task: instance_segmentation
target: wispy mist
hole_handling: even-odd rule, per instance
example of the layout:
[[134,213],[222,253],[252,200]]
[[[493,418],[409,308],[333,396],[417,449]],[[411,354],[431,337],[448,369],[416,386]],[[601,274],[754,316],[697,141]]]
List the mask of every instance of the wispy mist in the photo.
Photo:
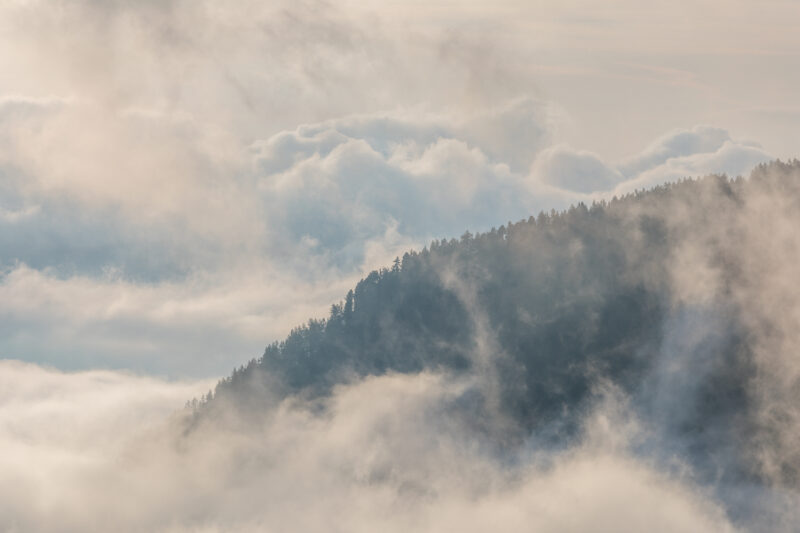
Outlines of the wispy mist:
[[634,532],[644,527],[661,531],[718,531],[730,529],[715,501],[688,481],[661,473],[656,467],[629,454],[628,442],[636,437],[636,427],[619,424],[626,408],[611,397],[587,418],[583,442],[567,451],[546,455],[524,447],[511,458],[500,458],[450,413],[469,384],[428,374],[374,378],[339,388],[322,404],[288,399],[266,407],[257,417],[239,421],[236,411],[217,412],[219,418],[183,433],[184,413],[166,417],[165,406],[177,406],[180,397],[202,390],[202,384],[174,384],[110,373],[65,374],[18,363],[2,364],[5,384],[25,382],[24,386],[5,386],[1,408],[3,432],[2,528],[7,531],[304,531],[391,531],[455,529],[480,532],[495,526],[507,531],[529,531],[531,527],[562,531],[580,531],[592,527]]

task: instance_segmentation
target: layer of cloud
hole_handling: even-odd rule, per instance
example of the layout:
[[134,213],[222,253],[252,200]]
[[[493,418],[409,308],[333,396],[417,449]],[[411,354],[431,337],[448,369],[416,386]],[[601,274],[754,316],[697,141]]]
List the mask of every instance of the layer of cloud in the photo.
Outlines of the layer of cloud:
[[610,392],[586,422],[584,438],[574,448],[554,454],[523,450],[512,465],[496,456],[452,415],[452,409],[471,385],[433,375],[385,376],[342,387],[323,405],[312,406],[292,399],[265,408],[263,415],[240,424],[232,411],[217,412],[218,421],[181,432],[183,414],[167,415],[180,398],[203,389],[204,383],[170,383],[109,372],[66,374],[16,362],[2,362],[0,373],[4,385],[0,403],[0,418],[4,475],[0,485],[0,527],[7,531],[239,531],[303,530],[308,531],[440,531],[445,530],[484,531],[491,526],[505,531],[605,529],[619,531],[732,531],[717,503],[704,491],[631,454],[628,445],[638,432],[622,398]]
[[74,275],[66,278],[20,265],[5,273],[0,280],[0,309],[3,356],[44,363],[67,369],[96,368],[123,368],[174,376],[219,376],[236,364],[256,356],[263,350],[265,338],[279,338],[288,330],[329,306],[348,290],[354,280],[347,276],[322,283],[309,282],[272,270],[269,265],[255,264],[252,269],[152,283],[135,283],[113,274],[97,277]]
[[76,124],[88,111],[80,104],[14,100],[6,105],[20,109],[0,130],[23,132],[5,147],[0,211],[1,289],[7,295],[2,306],[6,335],[0,344],[1,354],[75,369],[95,366],[146,369],[162,373],[220,374],[241,361],[257,355],[265,343],[282,336],[305,318],[324,314],[362,274],[436,238],[458,236],[466,230],[479,231],[545,211],[715,170],[739,174],[769,157],[762,149],[732,139],[724,130],[705,127],[673,132],[652,144],[641,154],[617,163],[552,142],[560,112],[556,106],[528,97],[469,113],[453,114],[409,110],[350,116],[296,127],[219,155],[173,119],[124,115],[113,118],[113,126],[89,122],[108,144],[112,158],[75,157],[97,144],[72,145],[64,127]]

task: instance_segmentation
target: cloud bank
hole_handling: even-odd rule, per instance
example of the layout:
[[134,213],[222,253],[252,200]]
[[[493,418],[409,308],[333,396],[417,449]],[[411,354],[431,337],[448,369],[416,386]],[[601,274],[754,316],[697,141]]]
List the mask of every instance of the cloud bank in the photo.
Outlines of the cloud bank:
[[636,424],[617,424],[627,416],[623,399],[609,390],[605,400],[587,419],[581,444],[553,455],[525,449],[510,464],[495,455],[451,413],[454,404],[471,384],[429,374],[374,378],[340,388],[321,406],[294,399],[276,402],[255,419],[239,420],[235,412],[219,411],[216,421],[182,433],[180,419],[189,414],[166,415],[187,394],[203,390],[203,383],[171,383],[110,372],[65,373],[7,360],[0,365],[4,385],[0,409],[4,452],[0,526],[6,531],[247,531],[299,530],[310,531],[440,531],[447,528],[478,532],[494,526],[507,531],[529,531],[531,527],[559,531],[582,531],[592,527],[620,531],[733,531],[713,498],[686,480],[660,471],[653,463],[636,458],[627,447],[637,434]]
[[[0,306],[8,332],[1,348],[4,355],[72,368],[109,367],[138,369],[173,374],[216,375],[259,352],[266,341],[279,337],[308,316],[320,315],[364,273],[429,240],[489,228],[539,212],[603,198],[698,173],[717,171],[741,174],[770,155],[755,146],[734,141],[726,131],[704,127],[670,133],[639,155],[615,164],[596,155],[551,142],[558,111],[550,104],[523,97],[499,107],[460,115],[400,112],[359,115],[305,125],[251,142],[219,168],[191,136],[175,150],[161,151],[156,145],[175,142],[173,135],[140,136],[164,122],[127,116],[115,118],[115,131],[144,145],[121,152],[113,164],[73,158],[86,149],[74,146],[44,149],[56,139],[42,140],[52,121],[73,124],[84,112],[67,104],[31,104],[37,112],[10,119],[9,128],[28,123],[34,140],[16,141],[32,153],[9,150],[5,168],[0,240],[4,251],[0,289],[6,296]],[[110,138],[114,150],[130,143]]]

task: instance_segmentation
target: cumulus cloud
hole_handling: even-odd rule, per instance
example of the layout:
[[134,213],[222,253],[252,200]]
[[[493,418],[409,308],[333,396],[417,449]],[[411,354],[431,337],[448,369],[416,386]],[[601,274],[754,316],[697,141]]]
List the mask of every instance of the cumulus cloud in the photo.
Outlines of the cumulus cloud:
[[532,170],[533,177],[544,184],[575,193],[587,194],[600,191],[607,191],[625,179],[621,173],[609,167],[596,155],[585,151],[577,151],[565,146],[557,146],[548,149],[541,154]]
[[758,145],[747,141],[737,141],[731,138],[728,132],[719,128],[704,126],[697,126],[689,130],[670,132],[653,143],[641,154],[627,159],[619,165],[618,170],[628,179],[619,185],[617,192],[626,193],[638,188],[649,188],[662,183],[688,177],[715,173],[728,175],[732,177],[749,175],[750,169],[773,158]]
[[620,162],[605,161],[597,154],[572,148],[566,145],[558,145],[545,149],[535,161],[531,173],[533,180],[544,185],[572,194],[572,198],[599,197],[605,193],[626,194],[638,189],[647,189],[662,184],[688,178],[716,174],[725,174],[732,177],[747,176],[756,165],[769,161],[774,158],[757,144],[750,141],[732,139],[728,131],[719,128],[700,125],[686,130],[674,130],[657,139],[638,154],[624,158]]
[[652,169],[665,163],[671,159],[715,152],[721,148],[724,143],[731,140],[729,133],[719,128],[703,126],[698,126],[690,130],[671,132],[655,141],[641,153],[624,161],[620,166],[620,172],[624,175],[630,177]]
[[[516,220],[544,210],[632,191],[687,177],[715,173],[746,175],[755,165],[771,158],[766,152],[748,142],[733,140],[725,130],[701,126],[673,132],[655,141],[641,153],[617,163],[604,161],[597,155],[561,144],[550,146],[546,126],[552,114],[545,105],[526,98],[510,103],[505,112],[457,121],[445,116],[360,116],[300,127],[253,144],[254,162],[267,212],[277,217],[269,226],[282,229],[292,242],[308,237],[323,251],[335,249],[353,264],[360,264],[359,244],[384,232],[385,228],[395,224],[400,232],[417,242],[443,235],[455,235],[467,228],[483,230],[507,219]],[[505,150],[515,150],[525,164],[513,163],[514,158],[497,159],[498,148],[475,142],[474,124],[482,123],[484,135],[500,130],[515,131],[510,116],[519,124],[523,118],[537,134],[533,143],[506,144]]]
[[627,451],[628,440],[635,438],[635,426],[616,424],[627,410],[613,393],[586,421],[585,437],[573,449],[546,455],[524,450],[511,467],[465,429],[451,411],[471,384],[431,374],[374,378],[339,388],[323,405],[312,406],[295,398],[266,405],[262,415],[238,422],[234,411],[217,411],[216,418],[184,432],[190,412],[169,414],[182,396],[203,390],[204,383],[173,383],[109,372],[63,373],[17,362],[2,362],[0,372],[4,385],[0,401],[0,435],[4,451],[0,525],[7,531],[209,531],[238,530],[371,531],[444,530],[485,531],[487,527],[499,527],[505,531],[529,531],[531,527],[559,531],[580,531],[591,528],[625,531],[732,531],[715,500],[691,483],[664,472]]
[[[53,133],[71,122],[51,124],[48,117],[73,113],[65,103],[13,119],[30,125],[30,138],[19,136],[14,140],[25,149],[7,151],[0,222],[0,244],[4,248],[2,291],[26,296],[7,298],[3,309],[9,334],[2,346],[4,355],[58,364],[68,368],[98,364],[169,371],[219,372],[258,353],[264,341],[281,337],[293,325],[327,310],[361,274],[435,238],[460,235],[465,229],[481,230],[547,210],[713,170],[740,173],[769,156],[756,147],[733,141],[725,131],[705,128],[676,132],[657,141],[638,156],[614,165],[591,153],[549,143],[557,109],[531,98],[511,100],[506,106],[456,114],[398,111],[354,116],[303,125],[253,142],[221,159],[181,125],[167,119],[166,129],[151,137],[144,134],[164,123],[165,118],[117,117],[105,143],[119,151],[122,168],[109,158],[60,164],[68,154],[87,152],[88,148],[74,145],[65,132]],[[121,298],[133,303],[123,320],[115,303]],[[50,157],[30,163],[40,148]],[[163,306],[172,306],[173,313],[158,315]],[[166,150],[151,150],[153,143],[169,146]],[[494,134],[499,131],[517,132],[507,138]],[[52,146],[60,138],[67,139],[64,147]],[[118,125],[126,140],[114,137]],[[186,143],[177,152],[170,142]],[[148,156],[130,158],[129,150]]]
[[[382,234],[393,225],[415,242],[462,232],[468,227],[486,227],[497,222],[499,213],[506,217],[521,218],[531,210],[536,200],[527,190],[525,175],[512,171],[507,159],[498,157],[505,149],[526,160],[546,138],[547,106],[529,99],[513,102],[500,112],[480,114],[466,119],[422,114],[361,116],[303,126],[292,132],[283,132],[253,145],[255,167],[270,226],[288,240],[286,247],[308,236],[323,252],[336,251],[338,261],[359,265],[362,261],[359,251],[364,242]],[[519,149],[491,132],[508,131],[515,142],[524,145]],[[491,140],[488,145],[474,142],[482,135]],[[528,131],[518,137],[515,131],[520,129]]]

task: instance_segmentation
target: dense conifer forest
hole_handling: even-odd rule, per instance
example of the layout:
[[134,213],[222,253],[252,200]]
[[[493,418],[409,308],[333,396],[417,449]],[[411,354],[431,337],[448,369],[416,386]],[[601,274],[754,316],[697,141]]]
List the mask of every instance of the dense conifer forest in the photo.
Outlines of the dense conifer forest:
[[[784,485],[796,485],[797,461],[767,466],[750,458],[753,447],[781,449],[781,440],[763,420],[765,396],[760,380],[773,371],[763,353],[767,335],[785,335],[768,310],[759,309],[751,291],[763,291],[770,266],[784,260],[756,250],[764,236],[753,231],[767,229],[780,218],[790,225],[800,211],[800,161],[759,166],[748,179],[718,176],[690,179],[644,191],[502,225],[487,232],[434,241],[421,251],[409,251],[387,268],[369,273],[324,319],[314,319],[294,329],[285,340],[268,345],[263,356],[237,369],[196,405],[198,417],[221,402],[257,412],[264,393],[324,398],[336,385],[366,376],[393,373],[442,372],[475,380],[453,408],[453,415],[469,418],[476,431],[487,433],[503,447],[534,438],[543,445],[561,446],[575,435],[577,420],[601,387],[614,387],[630,397],[635,409],[646,419],[658,421],[665,452],[688,457],[701,475],[740,480],[773,479]],[[781,404],[797,395],[795,380],[769,404],[780,417]]]

